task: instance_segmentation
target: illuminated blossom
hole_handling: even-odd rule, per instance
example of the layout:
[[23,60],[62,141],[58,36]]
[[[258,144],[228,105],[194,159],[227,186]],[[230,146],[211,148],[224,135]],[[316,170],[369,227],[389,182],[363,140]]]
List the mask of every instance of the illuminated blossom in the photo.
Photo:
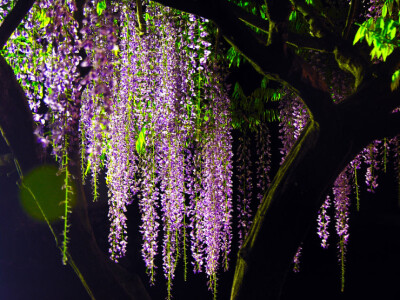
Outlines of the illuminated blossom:
[[324,248],[328,248],[329,245],[327,241],[329,236],[329,232],[328,229],[330,221],[330,217],[327,213],[327,211],[330,207],[331,203],[329,195],[328,195],[324,203],[321,207],[318,213],[318,219],[317,217],[318,224],[318,228],[317,233],[321,240],[321,246]]

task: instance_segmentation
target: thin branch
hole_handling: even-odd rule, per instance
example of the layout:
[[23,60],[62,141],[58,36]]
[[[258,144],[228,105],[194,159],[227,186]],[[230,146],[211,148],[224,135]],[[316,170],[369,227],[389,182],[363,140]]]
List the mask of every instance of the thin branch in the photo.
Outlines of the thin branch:
[[245,23],[266,33],[270,32],[269,31],[269,28],[268,21],[248,12],[241,8],[233,4],[227,4],[230,5],[231,9],[238,18]]
[[347,40],[349,36],[350,30],[355,18],[356,14],[356,13],[358,10],[359,4],[359,0],[351,0],[350,6],[349,9],[345,27],[343,30],[342,35],[345,40]]
[[332,40],[333,39],[325,38],[317,38],[309,36],[299,34],[291,32],[288,33],[287,44],[288,44],[297,48],[307,49],[328,53],[333,53],[334,49],[335,49],[335,45]]
[[290,1],[297,11],[298,11],[304,16],[305,20],[309,23],[310,27],[310,33],[314,36],[320,38],[324,36],[331,36],[334,31],[334,25],[327,19],[320,14],[313,6],[309,5],[303,0],[299,1],[291,0]]
[[2,49],[6,44],[8,40],[12,34],[32,7],[35,1],[36,0],[19,0],[16,4],[12,10],[5,18],[0,28],[0,49]]

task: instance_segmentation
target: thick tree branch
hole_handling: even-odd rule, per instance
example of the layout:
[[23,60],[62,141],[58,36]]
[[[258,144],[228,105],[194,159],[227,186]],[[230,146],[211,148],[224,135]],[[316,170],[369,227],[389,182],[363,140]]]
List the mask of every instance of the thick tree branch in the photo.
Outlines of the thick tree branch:
[[362,56],[351,43],[341,36],[341,33],[334,29],[334,25],[327,19],[321,16],[317,10],[303,1],[290,0],[297,10],[303,14],[310,26],[311,35],[312,35],[318,38],[324,38],[324,40],[320,42],[319,49],[328,52],[333,52],[338,65],[341,69],[350,73],[355,77],[355,89],[361,83],[365,75],[366,69],[370,62],[365,60]]
[[34,4],[35,0],[19,0],[16,4],[12,10],[5,18],[0,28],[0,49],[2,49],[6,44],[8,40],[12,34],[18,26]]
[[292,265],[294,256],[298,247],[305,237],[328,191],[339,174],[361,149],[373,140],[371,135],[361,143],[356,141],[362,128],[353,126],[358,122],[352,116],[335,110],[329,117],[329,121],[321,125],[313,121],[309,122],[291,150],[267,191],[253,221],[250,231],[239,253],[231,296],[231,300],[254,299],[280,299],[284,281]]
[[[326,118],[324,116],[332,105],[326,85],[320,80],[320,76],[304,61],[296,55],[287,47],[285,39],[286,25],[282,20],[286,16],[286,23],[290,12],[290,3],[287,1],[268,1],[269,15],[273,23],[270,27],[271,43],[261,39],[246,25],[237,17],[237,9],[233,10],[231,4],[224,0],[214,1],[212,3],[195,1],[168,0],[158,0],[157,2],[182,10],[196,14],[207,12],[202,16],[211,20],[219,27],[224,38],[242,54],[253,66],[259,73],[271,79],[279,82],[295,91],[302,99],[315,119],[322,120]],[[283,7],[287,11],[278,10]],[[208,12],[212,9],[212,13]]]
[[[378,69],[373,71],[369,75],[359,87],[356,92],[351,95],[337,105],[338,109],[345,111],[359,117],[363,116],[370,123],[381,118],[386,118],[394,109],[400,105],[400,89],[397,89],[391,92],[391,80],[392,74],[388,73],[382,73],[378,65],[376,65]],[[382,66],[385,71],[386,66],[384,63]]]

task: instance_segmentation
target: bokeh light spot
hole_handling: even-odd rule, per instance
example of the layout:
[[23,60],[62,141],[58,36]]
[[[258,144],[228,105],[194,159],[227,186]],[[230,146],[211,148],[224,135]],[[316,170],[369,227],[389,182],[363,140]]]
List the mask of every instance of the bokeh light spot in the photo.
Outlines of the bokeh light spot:
[[[32,192],[49,222],[53,222],[61,219],[64,214],[65,208],[65,187],[64,189],[65,172],[60,172],[56,166],[50,165],[45,165],[34,169],[25,176],[20,187],[19,196],[22,208],[33,219],[41,221],[46,221],[31,193]],[[74,206],[74,196],[73,194],[69,196],[70,198],[70,206]],[[73,186],[71,190],[75,190]],[[71,185],[71,180],[68,181]]]

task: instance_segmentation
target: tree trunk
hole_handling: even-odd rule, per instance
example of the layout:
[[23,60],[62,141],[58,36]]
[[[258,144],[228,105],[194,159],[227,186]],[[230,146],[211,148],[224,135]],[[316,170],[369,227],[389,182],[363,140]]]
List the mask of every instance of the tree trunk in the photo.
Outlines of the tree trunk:
[[345,126],[331,118],[331,120],[321,125],[312,120],[307,124],[301,135],[283,163],[264,197],[261,205],[257,212],[250,231],[239,253],[235,273],[231,296],[232,300],[247,299],[265,299],[272,300],[279,299],[288,272],[293,264],[293,259],[296,252],[316,217],[318,210],[322,204],[328,191],[340,173],[361,149],[361,145],[356,148],[350,138],[354,133],[351,126]]

